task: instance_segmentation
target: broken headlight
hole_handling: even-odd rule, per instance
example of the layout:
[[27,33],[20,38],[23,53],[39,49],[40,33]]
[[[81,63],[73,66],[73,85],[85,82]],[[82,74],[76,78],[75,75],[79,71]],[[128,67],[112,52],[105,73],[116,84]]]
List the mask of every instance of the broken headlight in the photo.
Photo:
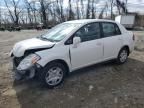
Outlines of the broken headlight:
[[39,55],[35,54],[31,54],[27,56],[20,62],[20,63],[17,68],[19,70],[26,70],[31,67],[38,61],[41,59]]

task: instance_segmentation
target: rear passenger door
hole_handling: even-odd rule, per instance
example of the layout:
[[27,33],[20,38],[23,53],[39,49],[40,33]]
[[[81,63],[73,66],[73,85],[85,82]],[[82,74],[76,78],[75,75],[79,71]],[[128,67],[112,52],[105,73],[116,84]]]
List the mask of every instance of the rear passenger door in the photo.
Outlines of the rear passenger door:
[[101,24],[103,36],[102,40],[103,40],[104,47],[103,60],[108,60],[114,58],[116,58],[120,49],[122,45],[122,39],[121,32],[117,24],[116,23],[106,22],[102,22]]

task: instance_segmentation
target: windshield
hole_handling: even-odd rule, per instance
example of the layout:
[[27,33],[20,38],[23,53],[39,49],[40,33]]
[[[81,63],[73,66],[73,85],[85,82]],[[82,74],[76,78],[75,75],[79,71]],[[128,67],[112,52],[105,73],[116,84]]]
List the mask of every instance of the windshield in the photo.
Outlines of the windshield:
[[60,24],[56,26],[49,31],[45,34],[40,37],[43,39],[45,39],[53,42],[57,41],[56,42],[60,41],[66,37],[67,35],[68,34],[72,32],[76,27],[80,26],[80,23],[63,23],[61,24]]

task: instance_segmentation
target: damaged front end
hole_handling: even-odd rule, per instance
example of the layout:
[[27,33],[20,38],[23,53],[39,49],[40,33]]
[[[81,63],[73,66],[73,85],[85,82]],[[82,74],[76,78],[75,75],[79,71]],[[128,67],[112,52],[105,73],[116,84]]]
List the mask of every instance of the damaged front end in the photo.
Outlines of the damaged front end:
[[37,65],[37,61],[39,61],[41,59],[39,55],[35,54],[29,54],[28,56],[22,57],[18,57],[12,56],[13,66],[13,70],[15,75],[14,76],[15,79],[17,80],[26,79],[30,79],[34,77],[36,73],[36,71],[38,71],[41,67],[38,63]]

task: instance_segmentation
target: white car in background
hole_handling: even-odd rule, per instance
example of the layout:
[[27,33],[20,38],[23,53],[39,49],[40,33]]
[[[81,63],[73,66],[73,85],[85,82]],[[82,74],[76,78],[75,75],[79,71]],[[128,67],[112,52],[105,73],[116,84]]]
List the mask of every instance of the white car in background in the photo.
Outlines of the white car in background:
[[26,78],[32,78],[37,75],[41,80],[45,84],[49,87],[54,87],[62,83],[66,75],[71,72],[78,69],[98,63],[112,59],[116,59],[119,64],[122,64],[126,62],[129,55],[134,49],[134,44],[135,38],[132,32],[127,31],[121,24],[115,22],[110,20],[90,19],[86,19],[84,20],[77,20],[65,22],[56,26],[50,30],[45,34],[38,37],[26,40],[16,43],[11,52],[11,56],[13,60],[13,65],[15,73],[15,78],[18,80]]

